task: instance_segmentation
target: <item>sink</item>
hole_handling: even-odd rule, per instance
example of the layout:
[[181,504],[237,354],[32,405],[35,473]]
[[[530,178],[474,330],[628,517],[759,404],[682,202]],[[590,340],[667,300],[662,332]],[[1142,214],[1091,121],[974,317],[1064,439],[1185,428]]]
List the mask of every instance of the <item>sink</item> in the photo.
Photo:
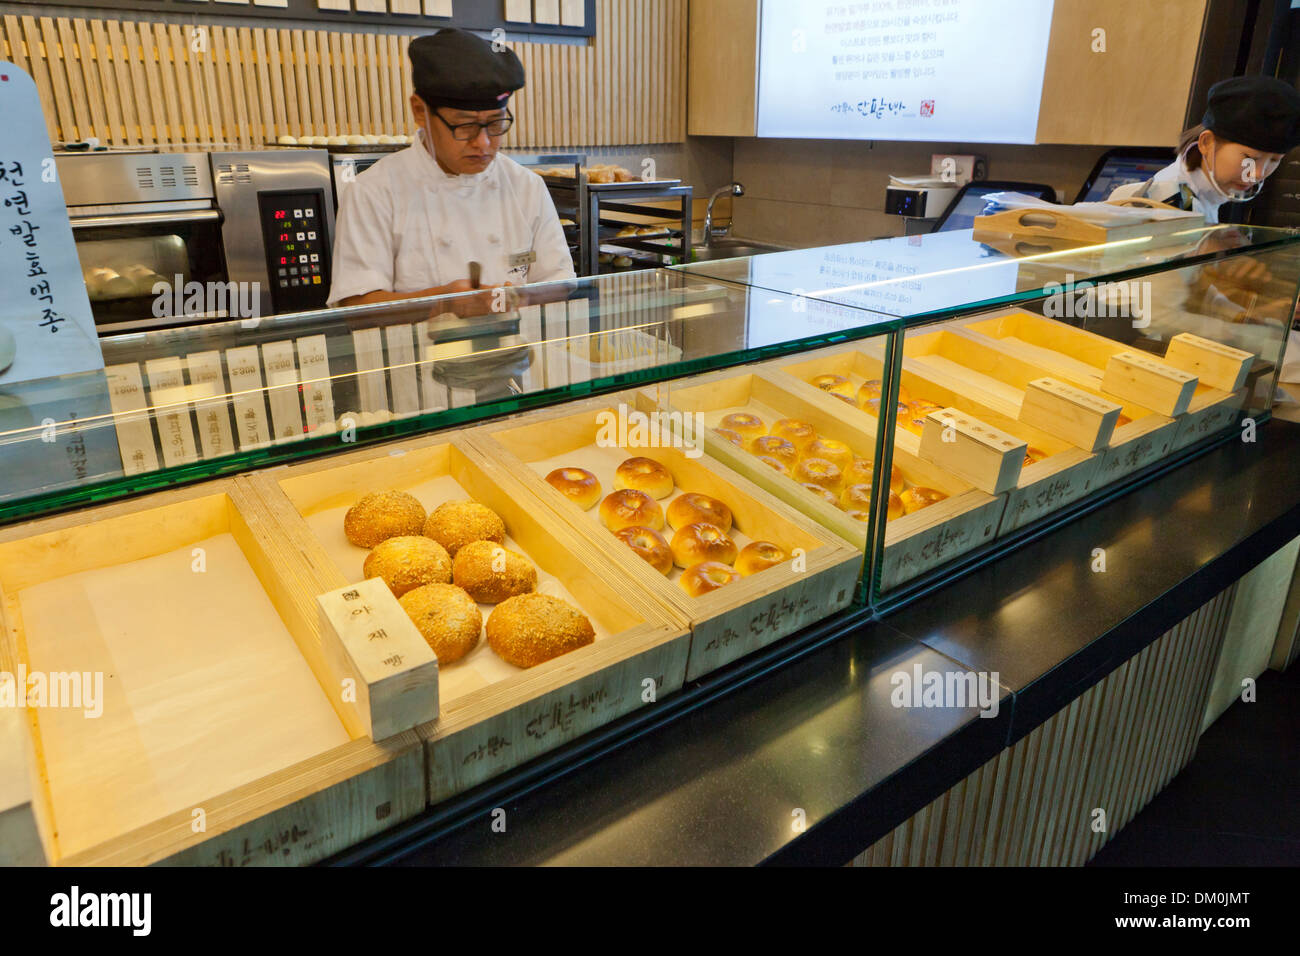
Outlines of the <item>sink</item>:
[[788,247],[737,238],[727,238],[714,241],[711,246],[697,245],[691,249],[692,261],[699,262],[752,256],[775,252],[788,251]]

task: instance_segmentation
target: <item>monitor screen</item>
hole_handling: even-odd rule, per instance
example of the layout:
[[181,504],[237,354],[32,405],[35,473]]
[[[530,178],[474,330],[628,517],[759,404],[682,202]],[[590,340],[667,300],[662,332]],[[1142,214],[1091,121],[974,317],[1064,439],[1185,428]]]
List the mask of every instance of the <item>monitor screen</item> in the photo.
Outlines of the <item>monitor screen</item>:
[[1113,190],[1123,185],[1146,181],[1170,163],[1170,158],[1145,158],[1117,155],[1108,159],[1085,194],[1079,201],[1088,202],[1107,200]]
[[820,0],[762,0],[758,94],[758,136],[771,137],[994,143],[1035,143],[1054,0],[950,0],[849,3]]
[[933,231],[944,232],[974,228],[974,218],[983,214],[986,196],[992,193],[1012,191],[1024,193],[1051,202],[1056,202],[1056,194],[1046,187],[1031,187],[1031,184],[1024,184],[1001,182],[976,182],[967,185],[957,196],[953,205],[944,213],[945,217]]

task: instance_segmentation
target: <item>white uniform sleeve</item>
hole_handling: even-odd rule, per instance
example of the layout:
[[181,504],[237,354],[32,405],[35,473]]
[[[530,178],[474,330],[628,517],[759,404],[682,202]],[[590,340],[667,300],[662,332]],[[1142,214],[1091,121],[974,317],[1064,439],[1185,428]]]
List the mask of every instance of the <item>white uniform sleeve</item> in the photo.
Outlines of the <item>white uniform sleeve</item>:
[[557,211],[543,181],[531,173],[534,207],[537,211],[533,243],[536,259],[529,269],[527,282],[533,283],[564,280],[576,278],[572,257]]
[[333,308],[346,298],[375,291],[394,291],[394,211],[391,207],[391,196],[380,180],[368,182],[364,176],[358,178],[343,194],[337,218],[332,266],[333,274],[328,305]]

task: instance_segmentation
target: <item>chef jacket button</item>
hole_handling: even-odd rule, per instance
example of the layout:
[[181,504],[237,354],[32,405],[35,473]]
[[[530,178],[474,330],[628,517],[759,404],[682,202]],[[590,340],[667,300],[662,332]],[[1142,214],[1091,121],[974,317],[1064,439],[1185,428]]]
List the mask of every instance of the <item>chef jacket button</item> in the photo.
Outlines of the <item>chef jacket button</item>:
[[487,237],[489,242],[493,244],[500,244],[500,237],[494,234]]
[[444,246],[451,246],[451,240],[446,237],[439,237],[438,241],[439,245]]

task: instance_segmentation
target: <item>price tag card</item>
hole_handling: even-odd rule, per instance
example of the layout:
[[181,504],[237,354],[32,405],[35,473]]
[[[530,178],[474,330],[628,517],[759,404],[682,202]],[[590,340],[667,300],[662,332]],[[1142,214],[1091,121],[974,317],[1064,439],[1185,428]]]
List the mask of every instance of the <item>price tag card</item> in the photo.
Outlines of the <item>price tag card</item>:
[[421,395],[421,407],[425,413],[445,410],[450,407],[450,396],[447,386],[437,381],[434,375],[436,349],[430,338],[430,327],[426,320],[415,325],[416,347],[420,357],[418,373]]
[[180,358],[147,359],[145,366],[149,384],[149,400],[152,405],[165,466],[172,467],[197,461],[198,455],[188,399],[189,392],[185,385]]
[[151,419],[147,410],[147,403],[139,365],[134,363],[109,366],[105,369],[108,383],[109,396],[125,474],[132,475],[157,470],[159,465]]
[[392,398],[392,410],[396,416],[408,416],[418,414],[421,408],[414,348],[412,342],[412,325],[399,324],[385,327],[384,331],[387,348],[387,355]]
[[301,337],[297,341],[298,364],[300,372],[307,430],[310,434],[321,430],[331,431],[335,425],[334,399],[329,367],[326,335]]
[[545,363],[547,388],[570,385],[569,356],[567,347],[568,323],[567,303],[563,302],[546,303],[543,308],[543,322],[544,338],[552,340],[545,345]]
[[235,450],[230,423],[229,398],[222,369],[220,352],[214,350],[190,354],[186,360],[201,444],[204,457],[209,459],[233,454]]
[[270,405],[276,440],[281,442],[299,440],[304,437],[304,431],[298,373],[295,361],[294,346],[291,341],[262,344],[262,357],[266,375],[268,401]]
[[376,327],[352,332],[357,372],[357,387],[362,413],[389,412],[388,398],[384,372],[384,360],[381,330]]
[[259,353],[256,345],[226,349],[226,364],[232,396],[232,403],[235,413],[239,446],[242,451],[263,447],[270,443],[270,432],[268,424]]

